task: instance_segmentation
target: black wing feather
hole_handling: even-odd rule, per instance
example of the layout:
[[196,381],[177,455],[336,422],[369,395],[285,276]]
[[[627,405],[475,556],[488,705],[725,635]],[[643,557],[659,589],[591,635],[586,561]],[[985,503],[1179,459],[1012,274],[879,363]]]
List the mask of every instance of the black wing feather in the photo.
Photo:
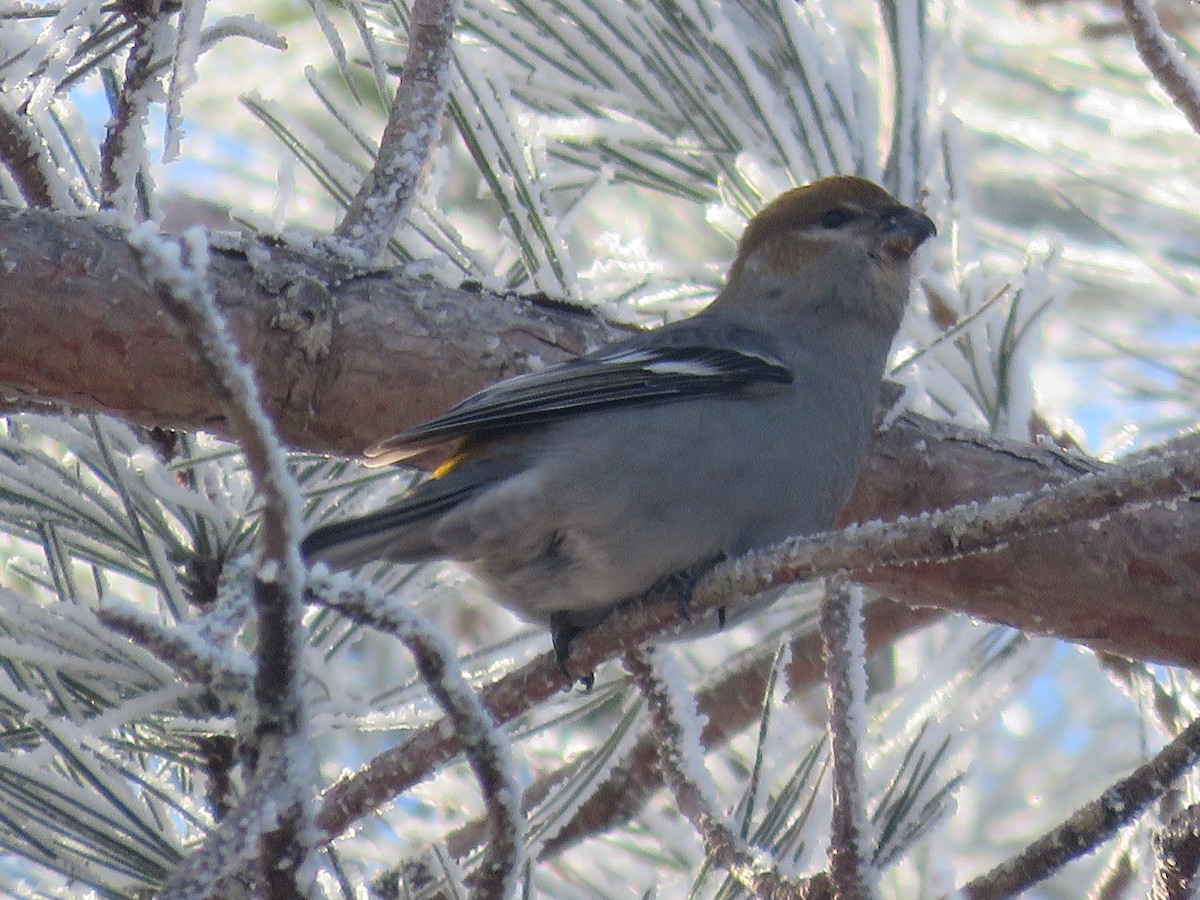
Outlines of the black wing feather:
[[676,336],[685,339],[653,344],[617,344],[576,360],[506,380],[477,393],[435,419],[393,437],[366,451],[378,466],[404,458],[445,442],[466,437],[483,438],[539,425],[591,410],[628,405],[641,405],[689,398],[737,393],[754,384],[790,384],[794,378],[791,369],[770,349],[767,339],[755,332],[730,336],[743,338],[721,347],[687,342],[687,332]]

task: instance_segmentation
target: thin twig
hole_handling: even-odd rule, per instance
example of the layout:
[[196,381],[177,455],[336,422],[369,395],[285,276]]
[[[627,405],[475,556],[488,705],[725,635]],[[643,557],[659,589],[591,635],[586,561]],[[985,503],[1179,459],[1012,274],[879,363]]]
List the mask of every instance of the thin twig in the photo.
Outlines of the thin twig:
[[880,577],[879,568],[950,561],[972,554],[997,550],[1016,540],[1048,533],[1077,522],[1102,521],[1124,508],[1175,501],[1200,490],[1200,453],[1185,450],[1148,456],[1034,492],[996,498],[985,503],[966,503],[949,509],[891,523],[875,522],[852,526],[840,532],[794,539],[718,566],[696,586],[692,607],[698,614],[727,603],[730,597],[752,596],[775,587],[842,572],[852,581],[869,581]]
[[1187,61],[1178,49],[1173,39],[1164,31],[1150,0],[1122,0],[1122,8],[1134,40],[1135,47],[1147,68],[1176,106],[1187,118],[1194,131],[1200,134],[1200,82],[1189,70]]
[[875,877],[870,844],[870,822],[866,812],[859,738],[865,724],[866,682],[862,589],[850,586],[840,579],[832,579],[826,590],[821,609],[821,629],[825,658],[829,713],[829,730],[832,760],[833,794],[829,856],[829,872],[835,896],[842,900],[867,900],[875,895]]
[[24,200],[29,206],[74,211],[77,205],[44,139],[27,117],[20,115],[0,96],[0,162],[13,179]]
[[419,674],[451,722],[479,784],[486,807],[489,839],[473,890],[473,897],[488,898],[513,896],[524,859],[525,820],[521,805],[522,790],[515,779],[510,746],[461,672],[459,661],[435,628],[412,609],[390,604],[385,596],[342,575],[325,580],[319,570],[310,581],[310,591],[323,605],[341,612],[352,619],[397,637],[414,656]]
[[681,677],[664,649],[657,648],[632,650],[624,656],[624,663],[647,701],[652,723],[660,742],[660,760],[666,782],[675,795],[678,809],[700,833],[709,858],[730,872],[737,881],[757,897],[809,899],[831,897],[829,878],[823,873],[807,878],[788,879],[765,859],[755,854],[734,832],[726,818],[717,812],[715,790],[704,764],[694,700],[680,685]]
[[1073,859],[1093,851],[1125,826],[1137,819],[1153,803],[1163,796],[1177,779],[1195,765],[1200,756],[1200,718],[1191,723],[1152,759],[1106,790],[1101,796],[1082,807],[1058,826],[1030,844],[1018,854],[966,885],[958,894],[968,900],[990,900],[1015,896],[1052,875]]
[[440,121],[449,93],[449,72],[453,49],[453,32],[458,0],[414,0],[409,29],[409,44],[399,88],[394,99],[375,162],[334,233],[341,247],[353,249],[368,263],[378,258],[397,227],[407,216],[414,202],[417,182],[438,134]]
[[109,628],[123,635],[151,653],[179,676],[219,694],[246,695],[251,691],[253,675],[249,666],[240,670],[235,664],[245,659],[200,637],[193,631],[184,627],[168,628],[163,626],[159,618],[135,606],[105,597],[96,611],[97,618]]
[[[259,833],[260,875],[270,896],[306,897],[311,886],[302,883],[301,869],[311,850],[310,805],[306,802],[312,763],[299,738],[307,732],[307,709],[302,688],[304,571],[297,548],[302,529],[299,498],[281,443],[267,414],[251,370],[241,359],[208,283],[208,243],[203,231],[194,228],[183,235],[184,256],[178,243],[161,237],[149,224],[131,230],[129,240],[148,279],[156,286],[165,308],[175,318],[226,410],[234,432],[239,435],[247,465],[263,503],[259,540],[260,557],[254,583],[258,635],[254,684],[257,718],[254,736],[260,767],[268,760],[275,771],[267,781],[257,773],[241,805],[259,812],[269,801],[277,811]],[[163,896],[205,874],[199,884],[215,891],[217,882],[208,875],[214,866],[237,864],[241,856],[217,857],[212,852],[222,841],[211,836],[173,876]],[[218,831],[242,818],[232,814]]]
[[[567,823],[557,833],[546,837],[538,860],[551,859],[583,840],[619,827],[633,818],[662,784],[661,772],[657,765],[657,739],[652,731],[645,731],[623,758],[583,802]],[[700,737],[707,751],[726,744],[753,722],[761,712],[763,694],[772,665],[773,654],[768,646],[763,646],[715,682],[697,691],[697,706],[704,726]],[[944,614],[933,608],[912,608],[884,599],[873,600],[865,612],[868,653],[891,644],[902,636],[940,620]],[[787,649],[790,660],[786,670],[786,682],[790,693],[806,690],[820,682],[824,672],[821,639],[818,631],[805,631],[793,635]],[[525,792],[526,811],[535,807],[558,785],[589,760],[588,753],[538,778]],[[446,845],[454,856],[463,857],[481,843],[484,823],[477,820],[447,835]]]
[[1185,900],[1196,896],[1197,873],[1200,868],[1200,804],[1193,804],[1174,816],[1168,824],[1156,831],[1153,838],[1156,860],[1156,870],[1151,892],[1151,900]]
[[100,150],[101,201],[105,207],[115,209],[132,219],[137,208],[137,179],[145,170],[146,133],[150,106],[158,90],[158,77],[155,72],[155,61],[166,56],[166,45],[174,39],[174,30],[169,19],[174,11],[168,3],[152,0],[134,16],[131,46],[126,64],[124,81],[119,90]]

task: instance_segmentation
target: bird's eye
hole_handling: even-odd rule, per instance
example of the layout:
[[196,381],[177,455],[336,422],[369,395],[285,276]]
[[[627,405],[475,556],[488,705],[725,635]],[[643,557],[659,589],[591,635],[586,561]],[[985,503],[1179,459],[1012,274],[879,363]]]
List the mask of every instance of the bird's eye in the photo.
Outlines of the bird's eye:
[[844,209],[837,208],[826,211],[821,218],[821,223],[823,227],[831,229],[840,228],[849,222],[854,218],[854,214]]

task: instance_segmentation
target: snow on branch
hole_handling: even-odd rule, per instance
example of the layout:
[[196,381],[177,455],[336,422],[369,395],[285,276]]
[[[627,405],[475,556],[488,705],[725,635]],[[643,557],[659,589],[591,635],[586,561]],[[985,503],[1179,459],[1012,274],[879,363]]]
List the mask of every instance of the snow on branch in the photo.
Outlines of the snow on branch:
[[833,797],[829,855],[829,875],[836,896],[848,900],[864,900],[876,896],[877,875],[872,860],[871,824],[866,809],[860,747],[866,724],[866,650],[863,631],[863,590],[835,578],[827,587],[821,608],[820,625],[824,650],[829,712],[829,729],[832,763]]
[[875,522],[851,526],[839,532],[794,539],[715,567],[697,586],[694,603],[698,613],[727,604],[731,597],[749,597],[775,587],[842,572],[853,580],[870,583],[881,576],[879,569],[951,561],[968,555],[995,551],[1016,540],[1049,532],[1077,522],[1102,522],[1120,509],[1160,503],[1173,504],[1200,490],[1200,450],[1176,449],[1148,455],[1060,485],[998,498],[982,503],[974,502],[889,523]]
[[37,130],[29,113],[21,114],[11,108],[7,99],[0,93],[0,163],[11,176],[26,203],[31,206],[60,209],[66,211],[74,210],[77,204],[43,137]]
[[1175,781],[1195,766],[1200,759],[1200,718],[1192,722],[1150,760],[1108,788],[1097,798],[1079,809],[1054,829],[1032,842],[1020,853],[964,886],[955,895],[971,900],[997,900],[1018,895],[1052,875],[1072,860],[1093,851],[1139,817],[1171,788]]
[[[303,692],[303,568],[297,548],[301,532],[301,502],[281,444],[265,410],[252,371],[240,358],[225,320],[218,309],[208,279],[208,242],[200,228],[187,231],[181,244],[160,235],[149,222],[130,230],[129,239],[147,278],[157,287],[163,305],[177,322],[227,412],[262,500],[259,567],[253,582],[258,634],[254,683],[257,718],[254,735],[261,767],[274,770],[268,780],[258,771],[240,806],[250,808],[273,807],[260,833],[260,876],[267,884],[281,884],[299,897],[308,893],[299,874],[311,850],[310,806],[306,801],[315,768],[307,742],[307,709]],[[168,889],[188,882],[214,862],[207,858],[219,841],[209,840],[172,878]],[[227,832],[239,817],[234,814],[217,830]],[[236,859],[228,856],[220,862],[235,866]]]
[[525,819],[521,804],[522,791],[514,773],[510,744],[462,673],[460,663],[439,631],[412,609],[389,601],[387,596],[344,575],[331,575],[321,566],[316,567],[309,582],[310,599],[347,616],[353,620],[393,635],[412,653],[422,679],[450,721],[478,782],[487,811],[489,841],[475,880],[473,895],[481,898],[510,897],[515,892],[518,873],[524,862]]
[[1188,61],[1180,52],[1174,41],[1162,27],[1151,0],[1122,0],[1122,8],[1139,54],[1147,68],[1178,109],[1183,113],[1196,133],[1200,135],[1200,80],[1189,70]]
[[378,258],[397,227],[412,208],[418,180],[439,132],[440,121],[449,95],[450,64],[453,54],[453,35],[457,6],[456,0],[414,0],[409,28],[409,43],[400,84],[392,104],[375,162],[334,233],[339,245],[354,252],[368,262]]
[[128,638],[151,653],[180,676],[219,695],[248,695],[252,687],[253,673],[248,659],[239,654],[231,654],[218,648],[186,627],[165,628],[159,616],[146,613],[141,608],[106,597],[96,611],[97,616],[105,625]]
[[713,861],[729,871],[739,883],[759,897],[807,899],[830,897],[830,882],[824,873],[805,878],[789,878],[780,873],[771,860],[755,853],[737,836],[725,816],[718,812],[716,789],[706,768],[695,702],[682,673],[663,647],[632,650],[624,656],[624,663],[646,700],[660,749],[659,758],[666,782],[675,795],[678,809],[693,825],[702,837],[706,852]]
[[146,173],[146,132],[151,104],[160,92],[159,76],[156,70],[156,60],[168,55],[175,36],[175,28],[171,21],[172,10],[165,6],[135,17],[133,42],[126,63],[124,82],[119,89],[100,150],[101,160],[101,198],[103,205],[115,209],[130,220],[145,218],[147,210],[139,210],[138,181]]

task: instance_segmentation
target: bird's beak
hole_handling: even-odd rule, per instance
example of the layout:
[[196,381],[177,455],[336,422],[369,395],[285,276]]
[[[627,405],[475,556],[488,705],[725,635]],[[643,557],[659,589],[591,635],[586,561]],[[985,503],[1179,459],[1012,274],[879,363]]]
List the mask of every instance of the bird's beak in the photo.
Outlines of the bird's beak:
[[938,233],[933,221],[925,214],[905,206],[898,206],[883,218],[880,245],[894,260],[903,261],[908,259],[922,243]]

